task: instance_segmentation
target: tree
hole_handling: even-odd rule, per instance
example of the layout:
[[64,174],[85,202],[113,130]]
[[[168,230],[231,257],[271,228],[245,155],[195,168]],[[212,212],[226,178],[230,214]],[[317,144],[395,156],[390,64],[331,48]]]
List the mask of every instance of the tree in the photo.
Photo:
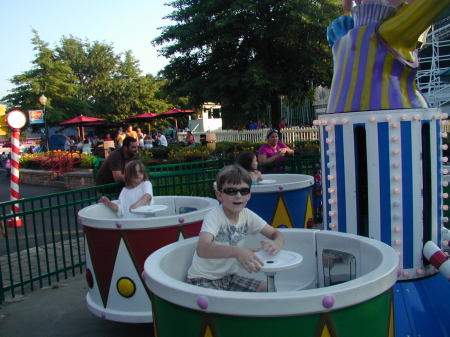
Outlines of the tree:
[[207,100],[221,102],[225,116],[224,122],[230,124],[230,121],[254,119],[258,110],[265,109],[268,104],[272,108],[272,125],[278,125],[280,114],[280,96],[284,95],[292,99],[301,100],[311,94],[313,85],[327,84],[331,81],[332,67],[330,50],[326,42],[326,25],[339,15],[339,5],[337,0],[175,0],[168,4],[175,9],[169,16],[176,24],[164,27],[160,36],[153,41],[156,46],[160,46],[160,53],[171,60],[161,73],[169,80],[168,89],[178,96],[190,96],[195,105]]
[[113,46],[105,43],[84,41],[71,36],[62,38],[59,45],[53,49],[49,48],[47,43],[41,40],[37,31],[33,30],[34,36],[32,40],[36,54],[32,69],[21,74],[13,77],[12,81],[16,86],[11,93],[2,99],[12,108],[17,108],[25,111],[29,109],[39,108],[38,97],[43,93],[48,97],[47,110],[47,116],[50,124],[54,124],[81,114],[102,117],[114,122],[120,122],[131,115],[149,111],[162,112],[173,106],[158,96],[164,80],[155,78],[151,75],[142,76],[138,62],[129,50],[122,54],[116,55]]

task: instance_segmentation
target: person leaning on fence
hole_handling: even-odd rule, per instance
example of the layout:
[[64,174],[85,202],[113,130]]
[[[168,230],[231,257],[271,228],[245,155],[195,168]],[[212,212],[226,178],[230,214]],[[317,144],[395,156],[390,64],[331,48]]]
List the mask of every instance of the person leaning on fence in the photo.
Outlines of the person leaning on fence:
[[281,162],[287,160],[286,155],[294,153],[294,150],[290,148],[285,144],[279,140],[280,132],[276,129],[270,129],[267,134],[267,144],[262,145],[259,149],[258,154],[258,160],[260,164],[268,164],[276,162]]
[[136,140],[132,137],[126,137],[123,141],[122,147],[113,151],[103,163],[99,170],[97,174],[96,181],[96,185],[101,185],[116,182],[124,182],[124,172],[125,164],[129,161],[136,158],[138,150],[138,144]]
[[[194,285],[214,289],[234,291],[267,291],[267,284],[263,281],[237,275],[239,264],[250,273],[259,271],[264,263],[255,255],[256,251],[264,250],[271,254],[276,254],[284,244],[284,238],[281,232],[268,224],[259,216],[247,208],[246,205],[250,198],[251,178],[248,172],[239,165],[231,165],[225,167],[218,173],[216,183],[216,197],[222,203],[210,211],[204,218],[197,245],[187,276],[187,282]],[[262,233],[268,240],[261,241],[261,247],[253,249],[243,247],[246,235]]]
[[149,205],[153,204],[153,190],[152,185],[148,178],[144,164],[139,159],[128,161],[125,167],[124,176],[125,185],[122,189],[119,196],[118,202],[114,202],[104,196],[99,199],[99,201],[117,213],[118,216],[122,218],[140,218],[145,217],[145,215],[132,213],[133,210],[140,206]]

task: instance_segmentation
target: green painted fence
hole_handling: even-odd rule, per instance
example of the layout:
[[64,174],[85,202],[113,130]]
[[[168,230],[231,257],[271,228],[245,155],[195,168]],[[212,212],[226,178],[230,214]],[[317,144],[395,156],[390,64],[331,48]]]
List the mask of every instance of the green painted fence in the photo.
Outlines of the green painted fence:
[[[83,232],[77,216],[79,210],[97,201],[102,194],[116,199],[122,186],[117,183],[74,190],[42,196],[0,203],[0,303],[10,297],[60,282],[82,272],[85,261]],[[219,159],[213,161],[173,164],[147,167],[154,189],[155,195],[186,195],[214,197],[213,184],[218,171],[230,161]],[[316,156],[293,156],[282,165],[285,173],[313,174],[317,171],[320,158]],[[19,206],[19,212],[11,214],[11,207],[14,203]],[[265,171],[277,166],[277,174],[280,164],[264,166]],[[15,219],[19,219],[23,222],[20,227],[14,225]]]

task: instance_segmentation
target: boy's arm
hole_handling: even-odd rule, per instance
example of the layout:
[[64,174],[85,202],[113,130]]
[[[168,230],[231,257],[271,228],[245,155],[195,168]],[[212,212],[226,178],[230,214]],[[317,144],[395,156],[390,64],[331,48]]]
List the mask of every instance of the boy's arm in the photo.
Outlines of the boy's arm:
[[284,237],[282,233],[277,229],[267,224],[261,231],[261,233],[265,236],[271,240],[265,240],[261,241],[262,248],[266,251],[272,254],[275,254],[279,252],[284,245]]
[[261,260],[256,256],[252,250],[244,247],[232,246],[228,246],[218,245],[214,243],[214,237],[211,233],[207,232],[200,232],[196,251],[198,256],[202,258],[214,259],[223,258],[236,258],[242,266],[244,268],[249,272],[258,272],[263,264]]

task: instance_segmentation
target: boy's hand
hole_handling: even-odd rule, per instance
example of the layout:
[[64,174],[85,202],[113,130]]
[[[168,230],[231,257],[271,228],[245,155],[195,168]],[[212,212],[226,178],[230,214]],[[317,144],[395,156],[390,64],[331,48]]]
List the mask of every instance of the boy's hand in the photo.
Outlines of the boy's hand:
[[278,245],[277,242],[276,242],[272,240],[262,240],[261,243],[261,249],[271,254],[271,255],[275,255],[277,253],[281,250],[281,246]]
[[239,250],[236,257],[239,262],[244,269],[248,272],[250,273],[255,272],[259,272],[262,266],[263,266],[263,262],[255,255],[253,250],[247,248],[239,247]]

